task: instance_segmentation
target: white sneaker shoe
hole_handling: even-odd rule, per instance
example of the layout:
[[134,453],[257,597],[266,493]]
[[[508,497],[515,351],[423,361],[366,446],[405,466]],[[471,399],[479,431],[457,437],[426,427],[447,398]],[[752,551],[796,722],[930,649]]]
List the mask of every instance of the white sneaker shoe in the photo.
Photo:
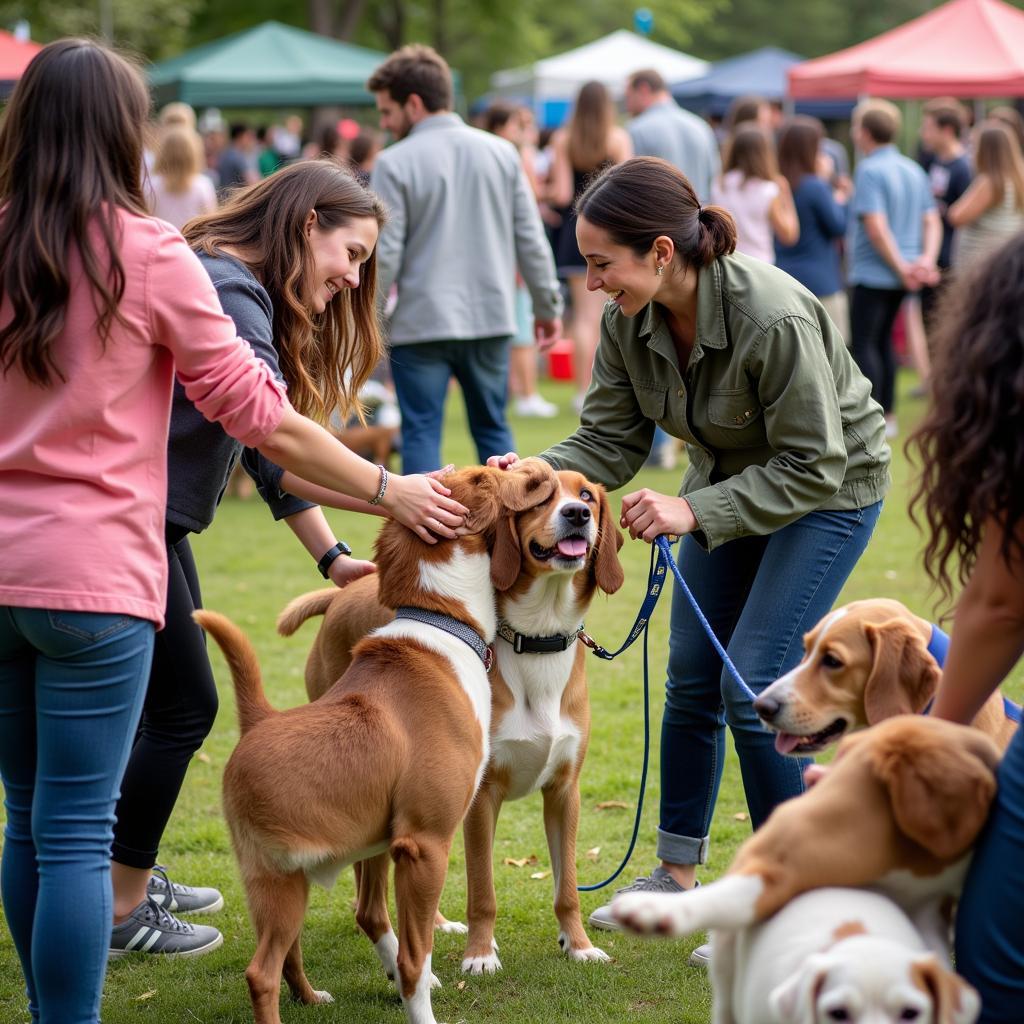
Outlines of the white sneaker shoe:
[[538,392],[525,397],[517,399],[515,403],[515,411],[518,416],[526,418],[551,418],[557,415],[558,407],[554,404],[545,400]]

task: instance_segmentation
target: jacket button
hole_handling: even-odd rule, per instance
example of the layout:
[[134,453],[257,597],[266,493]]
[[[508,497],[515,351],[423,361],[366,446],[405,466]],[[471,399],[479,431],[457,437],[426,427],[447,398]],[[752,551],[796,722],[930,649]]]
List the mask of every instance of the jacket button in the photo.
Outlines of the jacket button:
[[741,425],[744,421],[744,415],[739,415],[734,418],[734,424]]
[[677,392],[677,397],[681,397],[680,398],[684,397],[685,391],[684,389],[678,389]]

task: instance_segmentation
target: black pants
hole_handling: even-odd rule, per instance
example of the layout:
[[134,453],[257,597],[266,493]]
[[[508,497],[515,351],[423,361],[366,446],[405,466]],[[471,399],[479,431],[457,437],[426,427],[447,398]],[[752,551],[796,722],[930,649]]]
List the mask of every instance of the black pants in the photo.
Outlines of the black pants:
[[885,413],[890,413],[894,407],[896,365],[891,336],[893,324],[906,293],[904,289],[885,289],[856,285],[853,290],[851,302],[851,346],[854,359],[872,385],[872,395],[881,405]]
[[119,863],[141,869],[151,868],[156,862],[160,841],[177,799],[190,761],[212,728],[218,708],[218,696],[203,632],[191,618],[192,611],[201,607],[201,592],[187,531],[167,523],[166,532],[169,573],[165,628],[156,634],[152,667],[140,725],[128,762],[117,807],[112,858]]

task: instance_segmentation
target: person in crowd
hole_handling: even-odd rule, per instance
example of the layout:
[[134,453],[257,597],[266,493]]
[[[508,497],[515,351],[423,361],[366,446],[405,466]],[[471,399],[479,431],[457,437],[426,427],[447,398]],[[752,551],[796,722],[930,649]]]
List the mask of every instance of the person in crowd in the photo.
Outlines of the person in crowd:
[[679,106],[673,98],[664,79],[657,70],[645,69],[632,73],[627,81],[624,104],[632,119],[626,124],[635,155],[660,157],[677,167],[694,186],[701,202],[710,201],[711,187],[720,170],[721,164],[718,144],[710,125],[702,118]]
[[992,108],[986,118],[1000,122],[1006,126],[1015,137],[1022,152],[1024,152],[1024,118],[1015,107],[1002,105]]
[[975,149],[975,177],[967,191],[948,209],[947,218],[957,231],[954,259],[956,271],[968,267],[987,256],[1012,236],[1024,230],[1024,159],[1013,133],[1001,122],[989,119],[981,123],[976,130]]
[[365,187],[369,187],[373,167],[377,157],[384,146],[380,136],[374,129],[362,128],[359,133],[351,142],[349,156],[350,167],[354,175]]
[[181,126],[163,129],[159,137],[153,167],[147,182],[147,197],[149,210],[155,216],[180,229],[192,218],[215,210],[217,206],[216,192],[210,178],[203,173],[204,164],[202,141],[196,130]]
[[767,134],[773,133],[775,121],[771,105],[768,100],[761,96],[750,94],[737,97],[731,102],[722,126],[728,141],[742,125],[754,124]]
[[[926,524],[925,566],[947,599],[962,585],[956,607],[949,650],[931,714],[967,725],[1024,653],[1024,504],[1020,483],[1024,468],[1024,433],[1021,429],[1021,411],[1024,407],[1024,347],[1020,311],[1024,296],[1024,235],[1018,235],[962,273],[958,269],[940,305],[941,315],[936,319],[934,377],[936,400],[910,442],[922,471],[912,507]],[[1017,1024],[1024,1004],[1024,732],[1019,727],[999,767],[997,792],[987,826],[976,843],[957,913],[955,950],[957,971],[978,990],[983,1004],[979,1024]]]
[[843,286],[838,242],[846,234],[849,188],[833,188],[821,174],[821,142],[824,132],[821,122],[811,117],[796,115],[783,123],[778,142],[778,159],[781,172],[790,186],[798,219],[799,237],[791,246],[777,240],[775,248],[777,266],[795,278],[816,296],[845,340],[849,340],[849,316],[846,292]]
[[580,88],[567,126],[555,132],[552,141],[554,154],[549,199],[560,215],[562,223],[558,231],[555,258],[559,277],[567,280],[572,310],[569,331],[573,344],[573,366],[577,389],[573,407],[580,409],[591,380],[592,367],[599,334],[604,297],[586,288],[586,262],[578,247],[575,230],[574,199],[580,195],[588,180],[605,168],[623,161],[632,155],[632,144],[626,131],[615,123],[615,110],[606,87],[601,82],[591,81]]
[[728,143],[722,173],[712,184],[711,195],[712,201],[728,210],[735,220],[738,250],[769,263],[775,263],[775,240],[792,247],[799,240],[800,226],[789,181],[778,173],[773,145],[763,129],[754,124],[740,124]]
[[257,168],[261,178],[267,177],[275,172],[281,165],[281,158],[275,147],[275,135],[280,127],[272,124],[259,126],[256,131],[256,135],[258,151]]
[[343,137],[336,123],[328,123],[321,126],[314,139],[303,150],[303,158],[308,159],[316,159],[327,157],[343,162],[349,160],[350,150],[349,141]]
[[480,460],[510,447],[511,434],[505,413],[510,340],[515,333],[515,274],[517,266],[530,292],[535,320],[535,338],[543,347],[561,336],[561,295],[538,210],[515,149],[493,135],[467,126],[453,111],[452,75],[446,62],[430,47],[415,45],[396,50],[371,76],[366,87],[375,97],[382,129],[399,141],[378,155],[370,180],[392,215],[381,234],[378,255],[381,299],[397,284],[397,302],[389,325],[391,370],[402,416],[402,462],[404,471],[435,470],[441,463],[440,450],[443,416],[450,378],[454,376],[463,390],[470,428]]
[[905,295],[938,281],[937,263],[943,231],[927,175],[916,162],[900,154],[895,144],[902,120],[898,108],[885,100],[866,100],[856,105],[850,134],[861,157],[855,171],[852,206],[849,279],[853,289],[851,300],[851,343],[855,360],[872,383],[872,394],[884,409],[890,438],[896,434],[895,397],[896,366],[891,337],[893,323]]
[[[457,528],[464,512],[436,479],[387,477],[294,409],[281,386],[223,313],[209,277],[178,231],[146,214],[141,177],[143,128],[149,112],[149,93],[140,69],[96,42],[66,38],[42,48],[15,87],[0,128],[0,402],[7,425],[0,442],[0,769],[5,792],[6,820],[0,877],[4,914],[23,968],[31,1020],[46,1024],[97,1024],[111,931],[110,851],[115,801],[142,708],[156,631],[164,623],[168,567],[160,530],[167,487],[167,433],[175,374],[201,413],[310,484],[381,502],[394,516],[426,533],[439,516]],[[326,305],[343,286],[345,270],[333,262],[314,283],[315,303]]]
[[251,184],[259,179],[256,133],[247,123],[237,122],[231,125],[229,131],[229,144],[219,155],[217,165],[220,198],[225,198],[230,191],[243,185]]
[[[344,166],[327,160],[295,163],[259,184],[236,194],[219,213],[190,222],[184,234],[212,280],[224,312],[286,387],[295,408],[323,423],[358,412],[357,395],[383,354],[375,308],[376,268],[374,246],[386,213],[379,199],[356,182]],[[154,870],[162,837],[192,757],[211,730],[217,711],[217,691],[202,632],[191,619],[202,598],[188,536],[209,527],[242,446],[201,416],[178,385],[172,407],[168,453],[168,490],[165,533],[170,571],[165,627],[158,635],[141,725],[125,771],[113,843],[114,926],[110,949],[114,955],[142,947],[153,956],[205,952],[218,937],[215,928],[190,926],[165,911],[204,912],[222,905],[221,894],[212,888],[178,885]],[[373,569],[372,563],[349,557],[348,547],[337,540],[319,506],[299,495],[336,507],[373,512],[375,507],[312,486],[249,449],[242,459],[275,518],[284,520],[320,567],[323,575],[340,587]],[[138,941],[142,928],[151,941]],[[162,896],[162,913],[153,905]],[[334,283],[324,293],[321,281]]]
[[[869,541],[890,481],[882,412],[822,305],[792,278],[764,262],[734,252],[737,234],[731,216],[718,206],[702,206],[685,176],[663,160],[636,157],[601,174],[577,201],[579,244],[588,261],[588,286],[609,295],[593,377],[577,432],[540,455],[558,469],[576,469],[613,490],[633,479],[646,457],[656,423],[688,444],[689,466],[678,496],[641,489],[623,497],[620,525],[648,543],[664,533],[682,537],[677,558],[688,585],[746,682],[758,692],[801,660],[801,637],[831,606]],[[677,892],[695,885],[696,867],[707,859],[710,827],[724,761],[724,726],[732,728],[752,824],[757,828],[779,802],[803,791],[801,763],[778,754],[749,703],[727,673],[680,589],[673,594],[661,750],[661,802],[657,868],[628,889]],[[607,904],[589,916],[595,927],[617,928]],[[518,458],[511,452],[491,464],[507,466]],[[696,956],[706,963],[706,946]]]
[[304,133],[304,126],[302,117],[297,114],[291,114],[286,117],[279,129],[275,133],[274,146],[283,163],[296,159],[301,155]]

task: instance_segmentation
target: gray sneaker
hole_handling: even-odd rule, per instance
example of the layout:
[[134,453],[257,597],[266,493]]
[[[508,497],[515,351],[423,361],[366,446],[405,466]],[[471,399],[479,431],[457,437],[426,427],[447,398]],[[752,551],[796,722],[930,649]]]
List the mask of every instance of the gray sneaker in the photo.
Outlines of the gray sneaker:
[[177,919],[148,897],[138,905],[124,922],[113,926],[110,943],[109,958],[115,958],[130,954],[144,954],[180,957],[198,956],[213,951],[223,943],[223,936],[217,929],[210,926],[195,925]]
[[[616,896],[622,893],[638,892],[680,893],[686,890],[663,867],[657,866],[650,875],[637,878],[632,884],[616,890]],[[592,926],[601,930],[616,931],[623,931],[622,926],[611,915],[611,900],[592,912],[588,919]]]
[[172,882],[161,865],[155,865],[147,886],[147,895],[156,903],[172,913],[185,914],[200,914],[217,912],[224,907],[223,895],[216,889],[211,887],[194,887]]
[[691,953],[688,959],[688,964],[695,967],[708,968],[711,957],[711,947],[710,943],[705,943],[695,948]]

